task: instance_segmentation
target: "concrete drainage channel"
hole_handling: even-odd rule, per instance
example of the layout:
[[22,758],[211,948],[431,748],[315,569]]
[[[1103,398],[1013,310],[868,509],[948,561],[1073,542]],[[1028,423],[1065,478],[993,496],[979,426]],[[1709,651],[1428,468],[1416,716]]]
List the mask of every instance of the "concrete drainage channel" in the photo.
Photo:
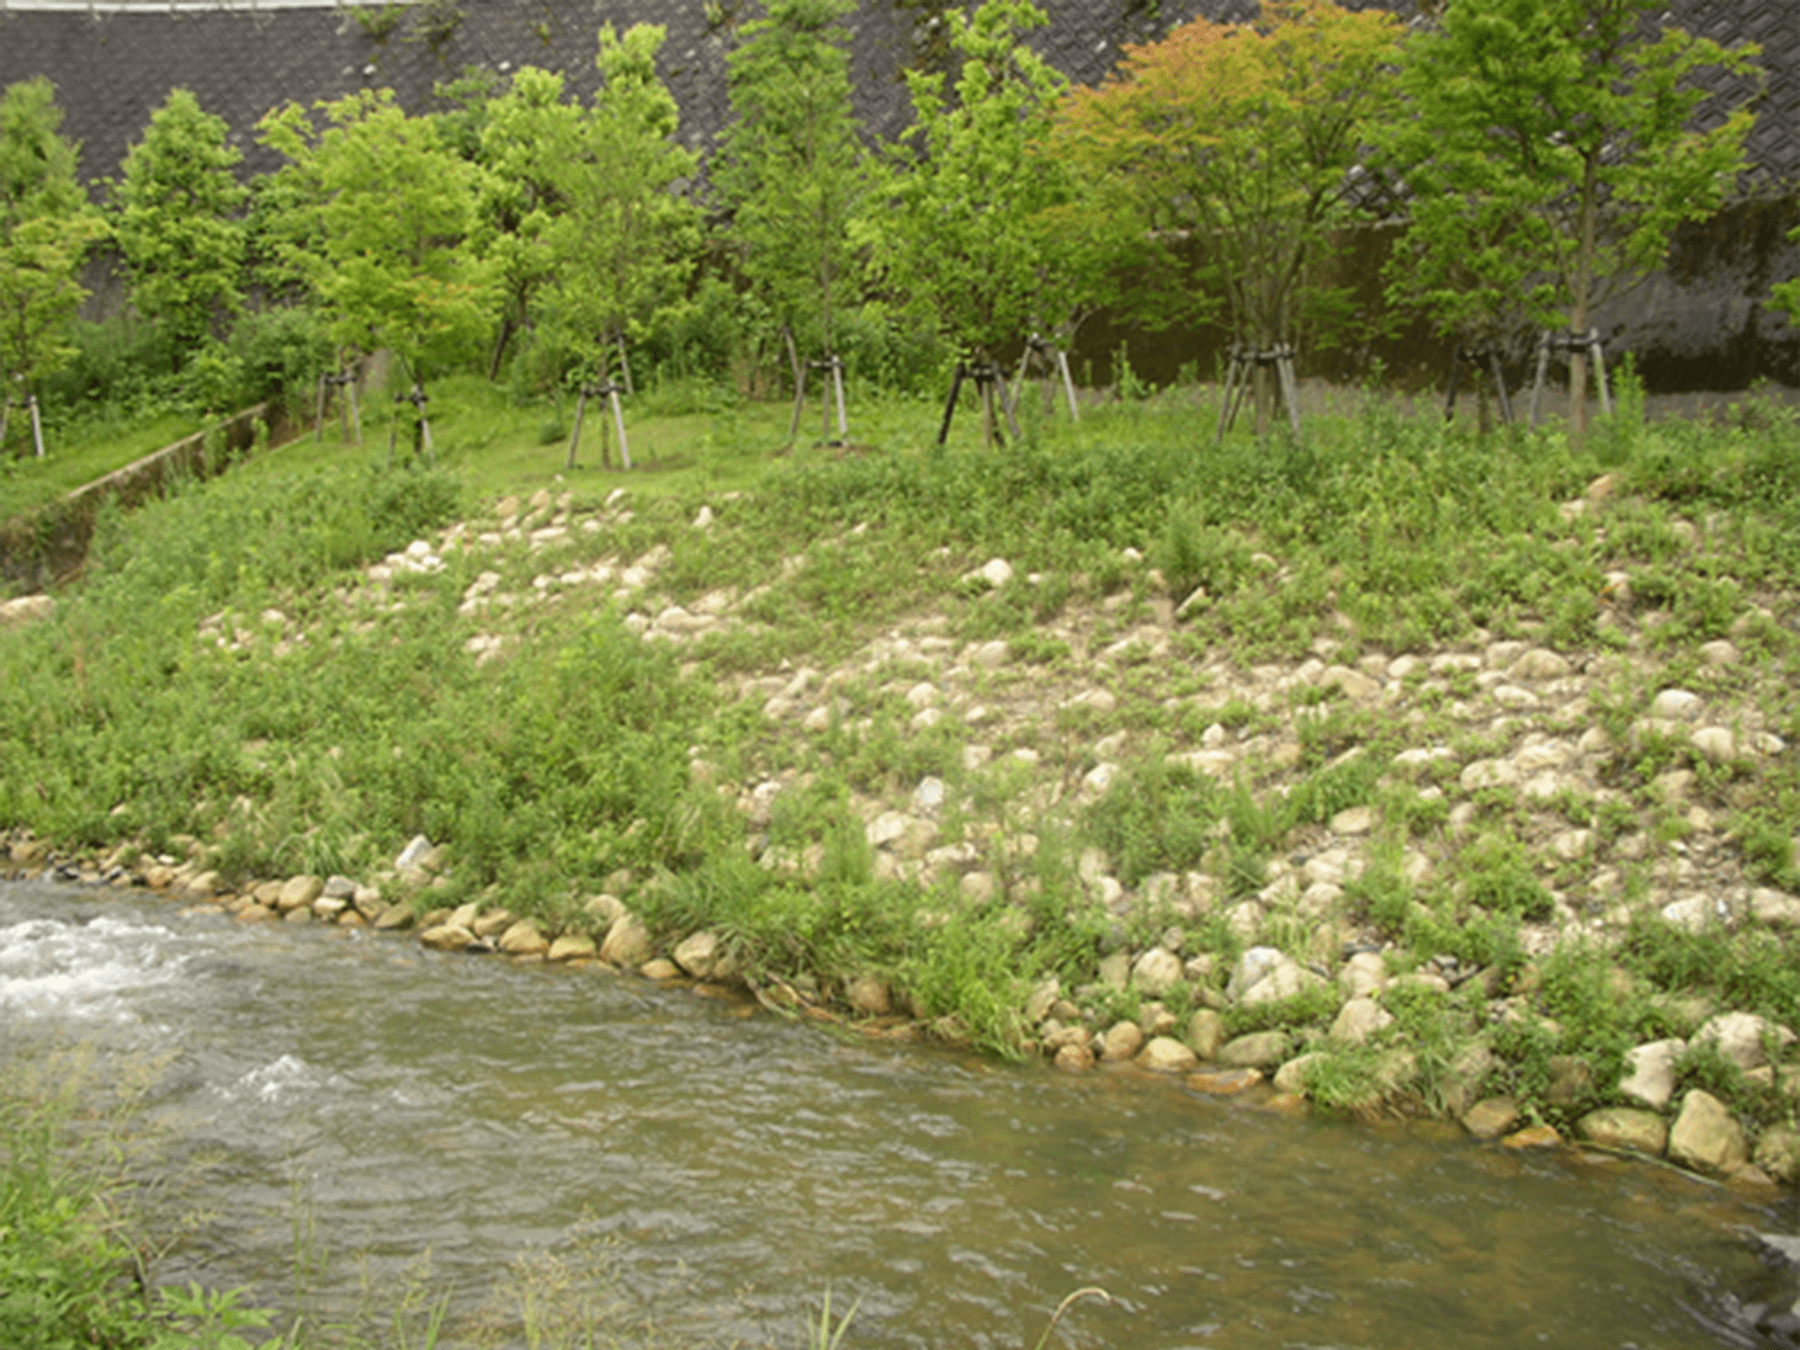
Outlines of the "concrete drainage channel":
[[45,605],[45,598],[37,594],[78,569],[86,557],[101,505],[113,500],[128,508],[162,492],[172,482],[213,477],[262,448],[271,448],[291,438],[291,431],[277,404],[259,403],[72,491],[56,503],[0,524],[0,581],[27,593],[22,599],[0,603],[0,625],[27,618]]

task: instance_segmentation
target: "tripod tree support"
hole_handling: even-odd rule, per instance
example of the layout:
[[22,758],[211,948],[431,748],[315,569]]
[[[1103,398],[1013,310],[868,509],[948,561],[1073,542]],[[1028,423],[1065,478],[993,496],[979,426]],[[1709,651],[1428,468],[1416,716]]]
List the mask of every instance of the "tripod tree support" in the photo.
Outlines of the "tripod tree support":
[[[841,358],[834,351],[823,358],[802,363],[795,354],[796,396],[788,434],[790,446],[797,436],[806,398],[806,379],[808,370],[821,372],[821,443],[843,445],[848,443],[847,417],[842,375],[844,366]],[[834,443],[830,438],[832,405],[835,397],[838,438]]]
[[998,406],[1014,439],[1023,439],[1013,411],[1013,401],[1002,370],[997,364],[981,356],[969,360],[959,361],[956,367],[937,443],[941,446],[945,443],[961,389],[966,381],[973,380],[976,385],[981,405],[984,445],[990,447],[1004,440],[996,425],[996,390],[999,394]]
[[415,453],[422,447],[430,466],[435,468],[435,456],[429,423],[426,411],[428,399],[421,382],[415,382],[411,390],[395,396],[396,413],[390,424],[390,435],[388,451],[388,462],[390,469],[394,462],[399,417],[398,408],[400,404],[411,403],[415,409],[414,433],[415,437]]
[[362,439],[356,393],[357,375],[353,369],[341,369],[331,373],[323,373],[319,376],[315,422],[315,440],[323,442],[323,418],[328,405],[331,401],[331,390],[340,388],[345,391],[344,399],[338,400],[338,416],[341,437],[359,445]]
[[1597,329],[1591,327],[1584,332],[1554,333],[1546,330],[1538,346],[1536,369],[1529,411],[1529,426],[1536,429],[1541,397],[1546,382],[1552,351],[1566,353],[1583,352],[1591,357],[1603,415],[1610,415],[1613,409],[1604,362],[1603,343]]
[[1230,360],[1215,441],[1221,445],[1227,432],[1234,426],[1238,412],[1251,387],[1253,372],[1259,368],[1273,368],[1277,376],[1279,392],[1287,411],[1291,430],[1296,439],[1302,434],[1297,395],[1297,380],[1294,367],[1295,350],[1290,344],[1282,343],[1268,349],[1255,350],[1234,344],[1230,351]]
[[1055,399],[1053,381],[1060,378],[1072,422],[1080,422],[1076,395],[1069,369],[1066,352],[1034,332],[1027,340],[1015,375],[1014,388],[1009,403],[1009,415],[1016,410],[1030,367],[1035,364],[1043,371],[1043,401],[1046,415],[1053,411]]
[[[566,464],[567,469],[572,470],[576,467],[576,457],[582,433],[586,402],[591,397],[604,397],[608,398],[620,445],[622,467],[628,471],[632,467],[620,396],[625,391],[624,386],[610,377],[602,381],[585,383],[580,387]],[[601,425],[601,462],[603,467],[611,468],[611,458],[605,421]]]
[[[1494,383],[1503,423],[1511,426],[1514,420],[1510,398],[1500,361],[1500,352],[1494,348],[1465,348],[1459,344],[1453,347],[1444,416],[1446,422],[1453,419],[1459,386],[1459,376],[1463,364],[1478,369],[1485,362]],[[1485,403],[1482,417],[1485,424]]]

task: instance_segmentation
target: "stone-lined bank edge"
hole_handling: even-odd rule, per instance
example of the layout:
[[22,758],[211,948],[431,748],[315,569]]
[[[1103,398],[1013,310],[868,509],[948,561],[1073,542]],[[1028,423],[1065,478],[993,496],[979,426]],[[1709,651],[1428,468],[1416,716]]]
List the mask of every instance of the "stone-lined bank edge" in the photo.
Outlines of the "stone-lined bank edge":
[[[814,994],[783,981],[753,987],[718,937],[702,929],[664,948],[643,921],[612,894],[595,894],[582,907],[588,922],[547,933],[540,921],[476,902],[423,910],[411,899],[385,900],[384,890],[417,897],[447,884],[445,850],[421,836],[412,840],[375,884],[334,876],[297,875],[232,891],[204,864],[144,855],[128,844],[97,860],[60,858],[45,841],[15,834],[7,839],[11,880],[58,881],[93,888],[147,887],[198,912],[225,913],[242,922],[319,923],[412,935],[434,950],[635,973],[660,984],[685,984],[706,995],[750,996],[773,1011],[837,1022],[841,1017]],[[1579,1142],[1718,1176],[1753,1194],[1800,1181],[1800,1131],[1790,1124],[1773,1125],[1752,1139],[1739,1118],[1709,1092],[1692,1088],[1675,1100],[1676,1062],[1690,1044],[1711,1044],[1754,1080],[1800,1090],[1800,1070],[1771,1063],[1770,1054],[1796,1046],[1796,1033],[1751,1013],[1712,1016],[1689,1041],[1669,1038],[1634,1048],[1620,1092],[1635,1105],[1591,1110],[1575,1124]],[[1237,1098],[1289,1116],[1307,1114],[1306,1073],[1317,1052],[1296,1053],[1293,1035],[1279,1028],[1226,1038],[1220,1011],[1203,1006],[1181,1025],[1160,1003],[1144,1003],[1140,1017],[1090,1033],[1053,979],[1034,990],[1026,1016],[1047,1033],[1040,1044],[1058,1069],[1080,1071],[1099,1063],[1128,1064],[1152,1076],[1181,1076],[1195,1093]],[[1473,1090],[1494,1066],[1493,1054],[1478,1046],[1460,1059],[1440,1086],[1446,1105],[1470,1136],[1514,1149],[1555,1147],[1566,1142],[1552,1125],[1524,1123],[1520,1105],[1508,1096],[1477,1097]],[[1330,1031],[1333,1042],[1356,1043],[1393,1021],[1371,995],[1390,985],[1379,952],[1351,954],[1337,978],[1346,999]],[[1225,994],[1234,1005],[1289,998],[1321,978],[1273,947],[1252,947],[1238,959]],[[928,1029],[901,1010],[886,983],[871,978],[852,982],[842,993],[857,1029],[889,1040],[928,1040]],[[1142,988],[1175,977],[1182,963],[1159,946],[1130,959],[1119,953],[1105,960],[1102,979],[1124,978]],[[1559,1057],[1573,1094],[1586,1088],[1586,1065],[1572,1057]],[[1416,973],[1401,979],[1443,984],[1440,976]],[[1059,1011],[1075,1024],[1059,1026]]]

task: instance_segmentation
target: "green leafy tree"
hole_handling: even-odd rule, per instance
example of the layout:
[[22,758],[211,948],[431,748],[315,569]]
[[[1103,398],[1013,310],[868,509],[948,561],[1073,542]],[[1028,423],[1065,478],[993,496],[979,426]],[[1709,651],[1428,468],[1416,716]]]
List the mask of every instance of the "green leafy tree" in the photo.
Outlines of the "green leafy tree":
[[176,364],[211,334],[220,317],[241,309],[246,232],[240,215],[248,195],[232,174],[242,155],[227,143],[227,123],[203,110],[192,92],[176,88],[153,114],[143,138],[129,149],[113,192],[116,209],[114,235],[130,276],[132,302],[143,316],[164,321],[173,337]]
[[745,25],[743,44],[730,57],[729,88],[734,119],[725,136],[725,157],[715,176],[732,214],[731,232],[745,273],[764,300],[775,322],[805,348],[836,355],[836,316],[856,262],[849,224],[863,205],[868,185],[853,106],[845,18],[856,11],[855,0],[771,0],[766,17]]
[[581,151],[583,112],[564,98],[564,76],[527,66],[518,70],[507,93],[489,102],[480,138],[480,159],[488,171],[482,178],[478,201],[477,245],[490,262],[500,305],[499,329],[489,365],[490,379],[497,376],[512,338],[535,322],[539,299],[558,272],[556,222],[569,205],[565,180]]
[[59,134],[61,115],[50,80],[41,77],[11,85],[0,96],[0,446],[4,445],[8,406],[15,393],[29,399],[41,377],[53,373],[73,352],[67,341],[68,328],[87,292],[78,280],[87,249],[106,232],[103,223],[89,207],[76,178],[78,151]]
[[1074,178],[1063,161],[1049,152],[1049,133],[1066,82],[1020,40],[1020,34],[1047,23],[1043,10],[1025,0],[988,0],[970,17],[950,14],[950,46],[962,62],[953,89],[942,74],[909,70],[905,73],[916,111],[883,192],[862,224],[885,278],[979,364],[989,361],[995,348],[1046,322],[1041,313],[1056,255],[1053,216],[1074,194]]
[[292,200],[278,248],[286,266],[307,281],[329,314],[334,341],[364,351],[391,349],[418,395],[430,374],[468,358],[489,329],[491,304],[487,270],[466,245],[475,221],[478,169],[442,145],[432,118],[407,116],[386,89],[359,93],[318,105],[326,125],[319,131],[300,106],[291,103],[268,114],[258,126],[263,141],[288,156],[293,166]]
[[[1397,97],[1389,71],[1398,54],[1400,26],[1392,16],[1373,10],[1354,13],[1320,0],[1270,0],[1254,23],[1188,22],[1160,41],[1129,49],[1118,77],[1100,87],[1074,92],[1062,128],[1074,157],[1125,199],[1149,232],[1186,243],[1222,286],[1235,342],[1261,352],[1292,342],[1310,268],[1357,211],[1360,165],[1371,127],[1389,115]],[[1268,427],[1273,391],[1258,367],[1258,431]]]
[[677,143],[678,106],[657,73],[656,59],[666,34],[660,26],[638,24],[619,36],[610,24],[600,29],[597,62],[603,80],[594,105],[581,121],[576,156],[567,162],[560,184],[567,206],[551,226],[557,273],[550,300],[558,333],[583,371],[604,372],[619,345],[660,301],[674,293],[688,275],[698,213],[675,188],[695,171],[695,157]]
[[[1515,305],[1530,323],[1587,333],[1598,306],[1662,261],[1676,226],[1714,213],[1744,164],[1743,146],[1754,116],[1740,105],[1699,130],[1695,115],[1707,96],[1695,76],[1708,69],[1752,76],[1755,47],[1729,48],[1656,21],[1657,0],[1451,0],[1436,25],[1409,41],[1402,77],[1408,111],[1389,141],[1410,190],[1411,225],[1398,263],[1405,283],[1447,329],[1489,323]],[[1577,347],[1570,359],[1570,425],[1581,436],[1586,423],[1586,355]]]

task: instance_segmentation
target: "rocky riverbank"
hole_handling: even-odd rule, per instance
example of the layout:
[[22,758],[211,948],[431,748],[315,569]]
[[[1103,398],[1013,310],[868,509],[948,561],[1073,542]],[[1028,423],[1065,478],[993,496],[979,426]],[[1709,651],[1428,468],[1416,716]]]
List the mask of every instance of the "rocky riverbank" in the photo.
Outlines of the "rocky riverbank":
[[[1341,617],[1302,660],[1249,662],[1191,637],[1212,599],[1203,588],[1178,595],[1137,548],[1121,552],[1106,583],[936,555],[918,561],[949,597],[881,627],[829,664],[781,656],[780,601],[866,528],[789,557],[768,579],[701,590],[674,575],[680,541],[619,553],[637,513],[622,491],[594,511],[543,491],[394,553],[335,594],[356,621],[373,623],[454,584],[469,661],[498,663],[561,615],[610,608],[630,631],[683,653],[683,673],[718,685],[721,716],[758,726],[766,748],[727,758],[697,742],[690,776],[737,808],[747,851],[765,871],[808,887],[845,847],[793,823],[813,785],[852,755],[886,757],[842,805],[860,829],[858,864],[872,882],[917,889],[926,929],[962,904],[997,908],[1020,931],[1043,927],[1046,889],[1059,884],[1099,935],[1086,973],[1020,987],[1014,1045],[1070,1073],[1126,1063],[1208,1094],[1251,1094],[1279,1108],[1444,1118],[1515,1148],[1581,1140],[1764,1188],[1800,1179],[1800,1050],[1792,1027],[1764,1014],[1775,970],[1793,968],[1800,898],[1790,887],[1794,841],[1749,832],[1745,808],[1791,767],[1792,690],[1779,675],[1794,644],[1792,593],[1747,595],[1723,637],[1667,642],[1669,557],[1603,572],[1591,646],[1565,649],[1529,630],[1390,655],[1361,640]],[[772,970],[732,932],[658,923],[657,878],[619,873],[602,892],[527,914],[457,888],[455,846],[417,839],[370,877],[227,878],[213,868],[217,844],[149,857],[135,842],[80,862],[17,832],[8,842],[13,868],[99,884],[143,884],[253,920],[409,928],[429,947],[614,968],[752,992],[767,1005],[844,1018],[885,1036],[960,1038],[897,970]],[[305,624],[271,610],[209,615],[196,638],[248,660],[278,661],[309,639]],[[1609,475],[1560,508],[1571,541],[1603,539],[1611,521],[1628,519]],[[1722,521],[1673,519],[1671,548],[1697,567],[1713,556]],[[1199,814],[1203,829],[1178,870],[1144,842]],[[1003,637],[981,637],[981,614],[1012,605],[1046,616]],[[729,529],[737,498],[722,496],[687,520],[690,537]],[[1288,565],[1260,552],[1249,563],[1277,591]],[[1064,841],[1068,878],[1052,878],[1051,841]],[[1729,981],[1693,965],[1735,961]]]

